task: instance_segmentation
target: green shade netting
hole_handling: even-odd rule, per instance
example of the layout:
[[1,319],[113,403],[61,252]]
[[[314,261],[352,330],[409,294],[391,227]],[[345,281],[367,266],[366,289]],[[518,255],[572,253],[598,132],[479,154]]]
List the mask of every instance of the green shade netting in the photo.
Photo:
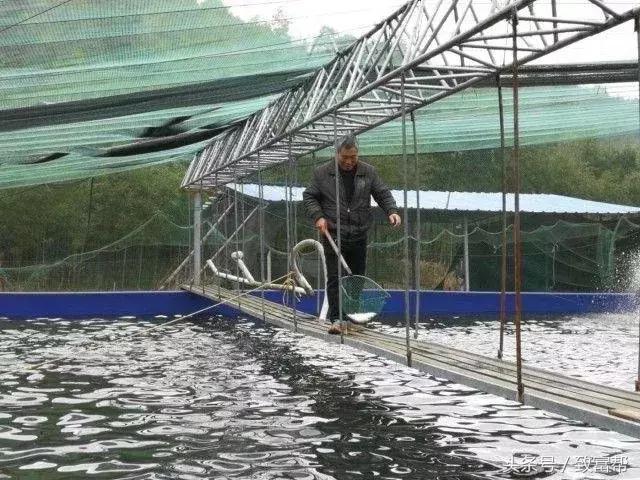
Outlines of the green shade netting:
[[[16,132],[0,132],[0,157],[4,163],[0,168],[0,183],[4,188],[38,184],[54,181],[78,179],[140,167],[174,161],[189,159],[206,145],[207,141],[195,142],[181,147],[120,157],[106,157],[96,156],[100,148],[111,147],[133,141],[137,133],[173,118],[177,115],[190,114],[188,123],[198,129],[198,124],[214,121],[229,122],[240,116],[244,116],[265,104],[268,98],[252,100],[205,107],[191,107],[187,109],[174,109],[129,116],[124,118],[96,120],[87,122],[29,129],[30,135],[21,136]],[[69,152],[63,158],[36,164],[38,159],[58,151]]]
[[[522,89],[520,93],[520,144],[531,145],[613,135],[638,134],[638,106],[637,99],[632,100],[609,96],[605,89],[569,86],[565,87],[539,87]],[[427,130],[422,126],[423,134],[418,137],[418,150],[439,152],[485,148],[497,148],[500,144],[497,92],[493,90],[489,92],[468,91],[455,98],[424,110],[424,123],[433,127]],[[513,145],[513,111],[511,91],[504,94],[506,135],[507,145]],[[375,136],[371,136],[371,148],[381,154],[384,146],[378,140],[385,135],[382,130],[377,142],[373,143]],[[394,145],[401,145],[400,135],[396,133]],[[386,145],[390,144],[387,138]]]
[[[310,38],[292,39],[283,25],[258,19],[249,22],[236,18],[221,0],[147,0],[143,2],[76,0],[65,2],[58,0],[5,0],[0,5],[0,189],[76,179],[171,161],[188,160],[221,128],[265,106],[273,96],[300,82],[306,74],[332,58],[341,35],[330,30]],[[129,153],[109,154],[109,149],[139,145],[155,140],[161,144]]]
[[[119,0],[3,0],[0,6],[0,189],[72,180],[168,162],[189,160],[223,128],[259,110],[280,93],[304,80],[313,70],[333,59],[336,47],[345,46],[353,39],[327,28],[317,35],[295,40],[288,35],[286,22],[244,21],[233,15],[220,0],[149,0],[142,2]],[[605,89],[574,87],[524,88],[521,93],[521,141],[524,145],[632,133],[638,132],[637,100],[610,96]],[[499,145],[496,90],[488,89],[467,91],[423,109],[418,114],[418,148],[421,153],[489,148]],[[395,154],[402,150],[400,122],[391,122],[361,136],[362,153],[369,155]],[[510,126],[511,100],[505,88],[506,123]]]
[[[213,105],[156,111],[134,115],[0,133],[0,187],[6,188],[82,178],[165,162],[190,159],[211,140],[196,142],[182,147],[119,157],[96,157],[101,149],[130,143],[144,130],[166,122],[178,116],[189,116],[183,123],[187,129],[198,129],[204,125],[229,123],[265,106],[273,97],[260,98]],[[521,145],[533,145],[579,139],[620,135],[635,135],[638,131],[637,101],[611,96],[601,89],[573,87],[539,87],[523,89],[521,93]],[[451,97],[419,111],[416,120],[419,153],[498,148],[500,141],[497,114],[497,92],[484,88]],[[389,155],[401,153],[402,133],[400,121],[393,121],[364,134],[360,138],[361,153],[365,155]],[[55,152],[70,152],[62,158],[41,163],[32,163]],[[510,110],[510,96],[505,94],[505,109]],[[508,144],[512,144],[512,129],[506,131]],[[505,119],[508,126],[511,119],[510,112]]]
[[[593,86],[555,86],[521,88],[519,94],[520,145],[532,145],[619,135],[637,135],[639,130],[638,119],[638,99],[610,95],[606,88]],[[471,89],[439,101],[416,112],[417,150],[421,153],[458,151],[496,148],[500,147],[500,133],[497,89]],[[384,124],[359,136],[361,155],[394,155],[402,152],[402,134],[401,119]],[[505,89],[503,93],[505,116],[505,134],[507,145],[513,145],[513,106],[511,90]],[[409,152],[413,152],[411,125],[407,119],[407,135]]]
[[[244,22],[233,16],[220,0],[147,0],[143,2],[76,0],[58,6],[59,0],[8,0],[0,3],[0,30],[15,25],[0,33],[0,63],[2,70],[0,81],[4,109],[34,106],[43,102],[55,103],[104,97],[237,77],[246,77],[252,74],[314,68],[333,56],[333,48],[322,48],[331,42],[330,35],[316,42],[314,51],[310,54],[304,41],[290,39],[285,29],[277,28],[263,21]],[[24,20],[40,12],[45,12],[33,18]]]

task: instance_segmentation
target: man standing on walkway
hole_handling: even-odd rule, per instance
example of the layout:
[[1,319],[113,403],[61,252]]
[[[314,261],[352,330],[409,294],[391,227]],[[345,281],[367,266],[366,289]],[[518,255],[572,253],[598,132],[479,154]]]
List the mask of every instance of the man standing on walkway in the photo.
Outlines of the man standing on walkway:
[[[336,142],[336,160],[338,164],[339,184],[341,242],[341,253],[354,275],[364,275],[366,267],[367,234],[372,222],[370,201],[371,195],[385,213],[393,227],[400,226],[401,220],[392,194],[380,178],[374,167],[358,160],[358,146],[356,138],[352,135],[346,135]],[[329,319],[332,323],[328,333],[340,333],[339,314],[339,301],[338,258],[324,235],[326,231],[335,239],[337,235],[337,215],[336,174],[335,163],[332,161],[315,168],[312,181],[303,194],[303,200],[307,212],[320,232],[326,256],[328,276],[327,283],[327,291],[329,307]]]

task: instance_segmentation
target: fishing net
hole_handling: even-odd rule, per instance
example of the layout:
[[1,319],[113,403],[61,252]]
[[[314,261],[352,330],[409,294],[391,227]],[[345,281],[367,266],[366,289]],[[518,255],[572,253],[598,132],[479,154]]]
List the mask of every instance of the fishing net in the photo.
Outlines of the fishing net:
[[[90,182],[26,189],[0,195],[0,281],[0,291],[64,291],[176,289],[193,279],[193,209],[190,199],[175,191],[170,182],[159,182],[157,178],[181,179],[182,171],[169,166],[158,170],[139,171],[97,179],[92,189]],[[640,223],[637,216],[573,216],[577,221],[558,221],[557,216],[522,215],[523,291],[626,291],[640,237]],[[242,250],[245,262],[255,279],[276,279],[290,272],[290,250],[301,239],[320,238],[299,202],[299,191],[294,190],[288,206],[275,195],[277,184],[266,185],[264,210],[257,210],[258,200],[250,185],[240,184],[237,192],[223,190],[210,197],[205,194],[202,215],[202,259],[213,259],[219,270],[236,276],[240,273],[231,253]],[[464,286],[465,231],[461,214],[428,212],[423,214],[419,233],[413,228],[409,237],[409,259],[404,258],[404,230],[390,228],[386,219],[378,211],[368,237],[366,274],[386,290],[405,289],[408,270],[411,290],[462,290]],[[469,286],[475,291],[499,291],[501,286],[502,222],[500,215],[472,215],[468,222]],[[303,301],[320,311],[324,281],[317,252],[306,253],[299,260],[300,269],[317,294]],[[347,314],[380,309],[381,300],[360,299],[360,292],[377,292],[378,285],[355,287],[344,294]],[[287,182],[299,187],[309,181],[301,164],[299,170],[277,166],[263,172],[272,182],[292,176]],[[514,288],[513,226],[507,226],[507,290]],[[236,289],[237,284],[214,277],[205,268],[202,281]],[[144,201],[135,202],[137,188],[144,189]],[[410,211],[409,225],[416,226],[415,211]],[[261,233],[261,216],[265,224]]]
[[390,296],[381,286],[371,279],[365,276],[357,275],[342,277],[340,281],[340,287],[342,291],[342,300],[343,312],[349,319],[355,323],[365,323],[369,321],[381,312],[386,302]]

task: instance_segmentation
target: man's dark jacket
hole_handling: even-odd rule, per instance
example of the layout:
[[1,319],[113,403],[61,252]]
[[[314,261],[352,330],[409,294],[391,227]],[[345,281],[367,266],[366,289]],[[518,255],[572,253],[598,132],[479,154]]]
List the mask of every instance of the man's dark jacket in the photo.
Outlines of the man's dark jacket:
[[[387,216],[397,212],[395,201],[390,191],[380,178],[374,167],[366,163],[359,161],[354,181],[354,190],[351,202],[347,202],[345,189],[341,178],[339,178],[340,196],[341,233],[344,238],[360,238],[364,237],[372,222],[370,199],[371,195]],[[336,192],[336,178],[335,165],[333,161],[322,165],[315,169],[311,185],[303,192],[303,201],[307,212],[314,222],[323,217],[329,221],[331,230],[335,230],[337,225]]]

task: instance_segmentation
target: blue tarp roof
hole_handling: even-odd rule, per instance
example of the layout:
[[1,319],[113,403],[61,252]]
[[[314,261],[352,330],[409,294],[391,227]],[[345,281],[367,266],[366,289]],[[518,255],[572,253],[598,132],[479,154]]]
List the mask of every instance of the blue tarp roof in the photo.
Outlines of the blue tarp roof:
[[[520,211],[530,213],[585,214],[640,214],[640,208],[631,206],[607,203],[554,194],[520,194]],[[475,192],[419,191],[420,210],[436,210],[458,212],[498,212],[502,210],[502,197],[500,192]],[[264,185],[263,190],[264,199],[271,202],[282,201],[289,197],[286,186]],[[258,184],[237,185],[238,191],[252,197],[259,198]],[[291,187],[291,200],[296,201],[301,201],[304,187]],[[400,190],[392,190],[393,195],[399,207],[404,208],[404,193]],[[409,191],[407,195],[409,208],[417,208],[417,197],[415,191]],[[507,194],[507,210],[514,211],[514,194]]]

